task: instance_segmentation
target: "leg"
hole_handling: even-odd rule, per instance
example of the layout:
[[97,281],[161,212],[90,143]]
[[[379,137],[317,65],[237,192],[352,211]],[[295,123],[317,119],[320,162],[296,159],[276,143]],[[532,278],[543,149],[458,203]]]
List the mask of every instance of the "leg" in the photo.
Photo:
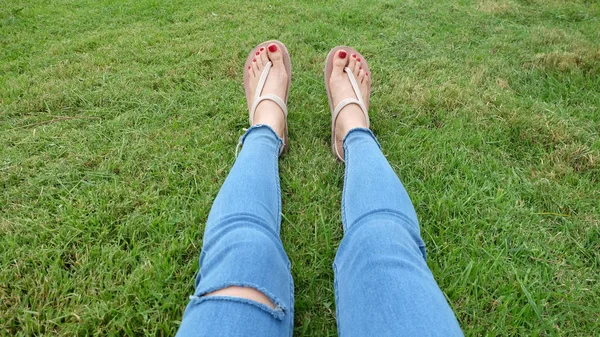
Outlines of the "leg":
[[268,126],[251,127],[246,134],[242,150],[213,204],[206,226],[200,263],[201,267],[196,279],[196,290],[185,312],[178,336],[291,336],[293,320],[293,288],[289,262],[282,246],[279,235],[281,201],[279,188],[278,165],[278,156],[281,140]]
[[[281,205],[278,171],[278,157],[286,124],[284,115],[277,104],[270,101],[262,101],[256,108],[252,126],[243,137],[243,148],[212,206],[206,225],[200,262],[201,269],[196,278],[196,289],[185,311],[177,336],[291,336],[293,329],[293,283],[290,271],[290,265],[279,238]],[[263,93],[282,97],[286,92],[287,79],[281,51],[272,44],[256,50],[252,64],[246,69],[250,90],[256,90],[262,70],[270,60],[273,65],[267,79]]]
[[[336,153],[345,157],[346,169],[342,205],[342,218],[345,234],[337,253],[334,264],[338,329],[341,336],[461,336],[462,332],[453,313],[426,264],[424,244],[421,238],[416,213],[405,189],[382,153],[374,136],[368,128],[368,118],[367,113],[371,77],[367,74],[368,64],[358,52],[342,47],[328,57],[326,72],[331,68],[331,74],[327,84],[331,92],[332,108],[361,94],[364,105],[354,104],[342,106],[339,115],[333,117]],[[350,84],[353,77],[357,90]]]
[[424,244],[420,236],[416,214],[407,192],[382,153],[374,136],[368,129],[358,128],[349,131],[343,141],[346,167],[342,206],[342,212],[345,235],[337,253],[334,265],[336,281],[336,294],[339,332],[341,336],[364,336],[368,335],[385,336],[461,336],[462,332],[453,313],[426,264]]

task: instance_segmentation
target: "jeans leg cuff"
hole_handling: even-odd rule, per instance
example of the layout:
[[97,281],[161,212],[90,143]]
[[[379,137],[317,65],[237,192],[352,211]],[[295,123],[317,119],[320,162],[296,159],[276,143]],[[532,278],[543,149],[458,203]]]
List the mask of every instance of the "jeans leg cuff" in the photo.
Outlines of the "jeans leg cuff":
[[268,125],[264,124],[256,124],[247,129],[245,133],[241,136],[238,143],[236,147],[236,158],[240,148],[248,136],[250,134],[254,132],[262,132],[268,134],[273,137],[274,141],[278,142],[278,153],[281,153],[283,146],[283,139],[279,137],[275,131]]
[[379,148],[381,150],[381,146],[377,139],[373,133],[370,129],[366,128],[357,127],[357,128],[350,129],[345,136],[343,140],[343,143],[344,151],[346,151],[346,143],[349,137],[358,137],[361,135],[367,135],[371,137],[375,142]]

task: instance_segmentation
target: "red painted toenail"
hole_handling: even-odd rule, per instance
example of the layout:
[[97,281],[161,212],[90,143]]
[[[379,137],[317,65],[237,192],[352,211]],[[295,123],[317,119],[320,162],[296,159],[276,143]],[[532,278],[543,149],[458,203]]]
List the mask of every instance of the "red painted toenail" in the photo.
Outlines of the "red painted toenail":
[[359,58],[357,58],[357,61],[360,62],[362,60]]
[[339,53],[339,57],[343,59],[346,58],[347,54],[345,51],[340,51]]
[[260,56],[260,52],[256,52],[257,57],[259,54]]
[[365,73],[366,76],[369,76],[369,73]]
[[248,69],[251,69],[251,66],[248,66]]
[[271,44],[268,48],[270,52],[275,52],[277,51],[277,47],[274,43],[272,46]]
[[262,47],[261,46],[260,51],[262,51],[266,48]]
[[256,59],[253,59],[253,62],[256,62]]
[[356,58],[356,54],[354,54],[350,55],[354,58]]
[[359,66],[359,70],[362,70],[364,68],[360,67]]

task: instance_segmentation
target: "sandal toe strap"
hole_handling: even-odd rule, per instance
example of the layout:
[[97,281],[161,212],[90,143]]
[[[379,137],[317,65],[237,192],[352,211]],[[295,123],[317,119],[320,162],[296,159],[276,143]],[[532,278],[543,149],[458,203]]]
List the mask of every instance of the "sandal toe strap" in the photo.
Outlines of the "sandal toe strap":
[[[349,105],[354,104],[358,105],[362,111],[366,119],[367,127],[369,127],[370,123],[367,112],[367,109],[364,102],[362,98],[362,94],[359,87],[355,77],[350,68],[345,67],[344,71],[346,72],[348,76],[355,94],[358,99],[354,98],[347,98],[338,103],[334,110],[332,118],[333,123],[335,123],[337,119],[338,115],[342,110],[344,108]],[[342,161],[345,161],[338,150],[338,146],[334,146],[337,157]],[[334,136],[334,142],[335,140],[335,134]]]
[[269,73],[272,66],[272,62],[270,60],[265,66],[262,72],[257,86],[253,104],[250,110],[249,119],[251,125],[253,124],[253,120],[256,109],[259,104],[260,103],[265,100],[269,100],[274,102],[280,107],[284,114],[286,119],[288,112],[286,103],[278,96],[273,94],[269,94],[261,95],[265,85]]

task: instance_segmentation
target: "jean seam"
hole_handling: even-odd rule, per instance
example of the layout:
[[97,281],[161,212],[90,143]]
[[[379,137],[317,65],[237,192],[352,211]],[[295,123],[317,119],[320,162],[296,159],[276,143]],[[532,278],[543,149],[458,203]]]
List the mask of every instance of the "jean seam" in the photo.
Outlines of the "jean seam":
[[378,141],[370,129],[357,127],[350,129],[344,137],[342,144],[344,151],[345,170],[344,175],[344,180],[342,196],[342,204],[341,208],[342,216],[342,227],[345,232],[349,227],[347,223],[346,209],[345,205],[346,201],[347,189],[347,180],[350,163],[351,162],[349,159],[350,157],[347,144],[346,142],[349,136],[354,133],[363,132],[367,133],[376,143],[379,149],[382,149]]
[[293,278],[291,275],[291,265],[289,270],[290,286],[290,301],[291,301],[289,309],[290,317],[290,327],[289,329],[290,333],[290,337],[294,336],[293,335],[294,321],[294,285]]
[[340,315],[339,314],[339,310],[340,306],[339,299],[338,287],[337,276],[338,272],[337,271],[337,266],[334,260],[333,264],[334,278],[334,291],[335,301],[336,319],[337,333],[338,337],[342,336],[340,328],[339,319]]
[[[282,217],[282,199],[280,181],[279,173],[278,160],[275,160],[274,166],[275,174],[275,182],[277,194],[278,201],[277,226],[277,233],[280,234]],[[280,145],[281,147],[281,142]]]
[[345,162],[344,179],[342,195],[341,211],[342,215],[342,228],[345,232],[346,230],[346,208],[345,206],[346,202],[348,174],[349,166],[350,166],[349,153],[346,146],[345,142],[343,143]]

